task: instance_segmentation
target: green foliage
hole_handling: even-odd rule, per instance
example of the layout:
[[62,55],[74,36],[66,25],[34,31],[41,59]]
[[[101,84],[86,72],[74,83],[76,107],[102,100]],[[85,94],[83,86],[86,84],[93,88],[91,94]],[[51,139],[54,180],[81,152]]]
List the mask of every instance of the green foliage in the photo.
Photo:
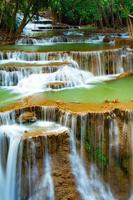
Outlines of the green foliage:
[[100,164],[101,165],[104,167],[107,167],[108,163],[108,159],[105,154],[104,154],[100,148],[96,148],[96,150],[87,140],[85,143],[85,148],[88,152],[89,153],[94,157],[92,158],[96,158],[96,162],[97,160]]
[[103,28],[104,26],[108,27],[112,27],[120,25],[126,24],[126,20],[129,16],[133,14],[133,0],[0,0],[0,28],[4,28],[10,32],[10,33],[15,32],[17,31],[16,28],[16,15],[18,12],[23,14],[24,17],[23,24],[20,24],[19,32],[19,35],[28,21],[33,15],[37,15],[38,14],[40,10],[45,9],[49,7],[58,17],[61,22],[63,22],[76,25],[77,24],[81,25],[88,24],[92,24],[96,26],[100,26]]
[[133,1],[129,0],[80,0],[49,0],[49,4],[51,8],[59,17],[63,22],[71,23],[72,24],[97,23],[104,24],[109,26],[116,21],[121,21],[128,17],[129,14],[133,12]]
[[24,20],[22,26],[20,23],[21,28],[20,31],[20,33],[22,28],[22,31],[24,27],[28,21],[33,15],[38,14],[38,13],[41,8],[45,8],[48,7],[48,0],[27,0],[0,0],[0,27],[5,28],[9,31],[10,34],[16,31],[16,17],[17,13],[22,13],[23,17],[24,15]]

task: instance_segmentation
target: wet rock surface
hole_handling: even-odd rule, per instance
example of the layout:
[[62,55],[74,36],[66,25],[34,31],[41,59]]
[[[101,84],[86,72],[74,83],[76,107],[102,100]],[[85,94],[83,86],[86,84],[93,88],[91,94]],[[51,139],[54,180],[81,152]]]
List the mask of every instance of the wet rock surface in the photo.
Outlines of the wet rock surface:
[[[40,187],[39,191],[38,189],[37,189],[41,179],[44,176],[45,172],[44,167],[44,163],[46,147],[47,146],[48,152],[51,158],[51,162],[52,176],[54,184],[55,193],[55,197],[57,200],[68,199],[75,200],[75,199],[79,200],[80,198],[76,188],[75,182],[71,167],[69,160],[70,147],[69,140],[69,134],[67,129],[63,131],[64,130],[60,130],[56,132],[55,132],[39,129],[35,130],[37,131],[26,132],[23,137],[22,144],[23,148],[22,153],[22,172],[21,189],[21,193],[22,199],[26,199],[29,195],[34,200],[39,199],[37,200],[41,200],[46,194],[46,188]],[[28,188],[29,180],[31,183],[31,191],[28,190],[29,186]],[[30,171],[28,171],[27,165],[29,165],[30,169]],[[36,176],[36,171],[37,169],[38,176]],[[47,144],[46,143],[46,135],[47,137]]]
[[54,83],[50,83],[46,86],[52,89],[60,89],[65,87],[65,82],[52,82]]
[[28,123],[31,122],[29,123],[33,122],[32,123],[36,121],[37,119],[35,113],[31,112],[26,112],[22,113],[17,119],[17,122],[22,123]]

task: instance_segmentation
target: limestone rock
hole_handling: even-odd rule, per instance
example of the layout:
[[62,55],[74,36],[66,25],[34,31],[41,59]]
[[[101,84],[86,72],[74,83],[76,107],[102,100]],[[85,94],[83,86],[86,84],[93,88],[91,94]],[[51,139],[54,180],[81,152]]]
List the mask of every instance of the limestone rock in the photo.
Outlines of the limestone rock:
[[47,86],[52,89],[57,89],[64,88],[65,87],[65,83],[63,82],[52,82],[54,83],[49,83]]
[[111,36],[107,35],[103,38],[103,42],[106,43],[108,43],[112,41],[112,40]]
[[35,113],[31,112],[25,112],[21,114],[20,115],[17,119],[17,122],[21,123],[25,123],[34,122],[37,120]]

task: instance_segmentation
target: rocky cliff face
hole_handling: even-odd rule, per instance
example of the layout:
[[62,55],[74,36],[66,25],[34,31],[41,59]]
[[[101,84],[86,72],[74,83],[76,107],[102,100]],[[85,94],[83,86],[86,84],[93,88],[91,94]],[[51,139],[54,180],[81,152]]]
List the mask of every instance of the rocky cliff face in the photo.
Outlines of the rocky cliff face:
[[[48,152],[51,158],[51,175],[53,180],[55,193],[55,197],[57,200],[68,199],[80,199],[76,187],[74,178],[70,164],[69,159],[70,148],[69,141],[69,133],[67,129],[61,130],[57,130],[57,132],[50,132],[43,129],[39,129],[29,132],[25,132],[22,141],[21,153],[22,157],[22,170],[21,180],[18,181],[21,185],[21,189],[20,191],[22,199],[27,199],[27,197],[32,197],[32,199],[42,199],[46,193],[46,189],[42,185],[38,191],[38,186],[44,177],[46,172],[44,168],[46,148],[48,149]],[[47,138],[47,145],[46,142],[46,136]],[[31,188],[30,186],[31,183]]]
[[[68,110],[64,110],[57,107],[41,107],[37,106],[28,108],[30,107],[14,111],[16,112],[12,113],[18,123],[23,122],[30,125],[34,116],[38,120],[56,122],[59,124],[64,125],[72,129],[76,137],[78,151],[86,161],[87,165],[86,166],[89,172],[90,163],[96,163],[103,178],[110,186],[112,190],[116,195],[117,198],[121,200],[128,199],[131,191],[133,173],[132,172],[133,165],[132,154],[133,147],[132,144],[133,116],[132,111],[126,111],[118,109],[102,113],[94,113],[88,112],[74,113]],[[21,194],[23,200],[27,199],[29,197],[36,199],[38,195],[44,195],[46,188],[36,189],[45,173],[44,164],[45,161],[46,145],[47,147],[51,162],[51,174],[54,184],[54,188],[56,199],[81,199],[77,191],[76,183],[69,160],[70,148],[69,133],[68,129],[55,131],[51,131],[41,127],[33,130],[27,131],[24,132],[20,147],[18,161],[18,168],[17,172],[18,176],[18,184],[19,186],[18,193]],[[22,120],[17,119],[28,119],[28,121]],[[8,116],[12,116],[10,112]],[[47,139],[47,146],[46,143],[46,137]],[[4,115],[3,117],[3,123],[4,121]],[[19,175],[21,172],[22,176]]]

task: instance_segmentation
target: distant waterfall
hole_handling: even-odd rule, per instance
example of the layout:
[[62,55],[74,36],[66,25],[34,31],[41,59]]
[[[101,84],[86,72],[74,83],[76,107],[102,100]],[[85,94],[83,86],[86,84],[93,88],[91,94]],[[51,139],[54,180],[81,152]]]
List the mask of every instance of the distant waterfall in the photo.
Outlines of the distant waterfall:
[[88,38],[74,37],[58,36],[53,36],[55,37],[45,38],[31,38],[33,37],[27,38],[29,37],[22,38],[17,41],[16,42],[17,45],[40,45],[38,46],[53,44],[58,43],[56,44],[61,43],[80,43],[84,42],[86,43],[90,42],[88,40]]

